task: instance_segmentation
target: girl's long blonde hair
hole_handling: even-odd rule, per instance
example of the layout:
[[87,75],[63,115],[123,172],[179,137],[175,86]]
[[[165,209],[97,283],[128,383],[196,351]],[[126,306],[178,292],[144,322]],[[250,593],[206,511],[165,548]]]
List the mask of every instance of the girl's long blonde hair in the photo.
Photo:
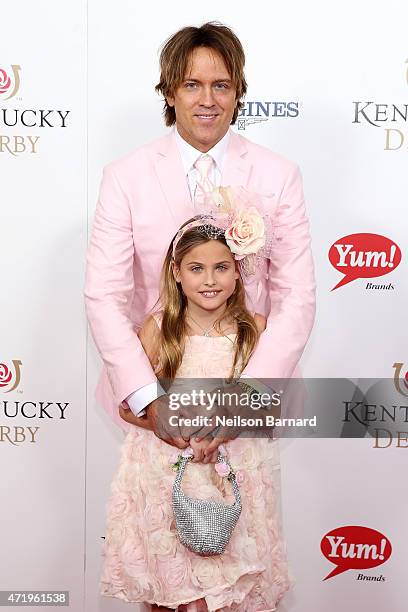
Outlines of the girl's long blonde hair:
[[[206,236],[201,227],[194,227],[186,231],[177,242],[173,257],[173,240],[170,245],[162,268],[160,297],[158,301],[162,314],[161,328],[157,335],[157,360],[159,364],[158,377],[166,380],[169,385],[173,381],[182,362],[187,332],[186,314],[187,300],[182,290],[181,283],[176,282],[173,272],[173,261],[179,269],[183,257],[194,247],[204,244],[213,239]],[[245,303],[245,292],[241,277],[236,280],[236,286],[234,291],[227,301],[227,306],[224,317],[233,317],[237,324],[237,334],[235,342],[235,353],[230,378],[238,377],[237,368],[241,371],[247,364],[254,350],[258,340],[259,334],[254,318],[247,309]],[[222,235],[215,239],[227,246],[224,236]],[[194,218],[187,221],[182,227],[194,220]]]

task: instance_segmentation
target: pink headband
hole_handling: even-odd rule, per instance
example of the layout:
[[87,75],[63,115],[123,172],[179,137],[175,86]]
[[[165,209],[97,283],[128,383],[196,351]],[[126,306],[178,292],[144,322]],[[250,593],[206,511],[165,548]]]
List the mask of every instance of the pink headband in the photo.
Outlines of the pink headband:
[[175,255],[175,251],[178,243],[184,234],[188,231],[194,228],[198,227],[202,227],[203,231],[202,233],[211,239],[215,239],[224,234],[225,230],[216,226],[214,217],[208,214],[206,215],[200,215],[200,216],[181,228],[177,233],[173,241],[172,256],[174,261]]

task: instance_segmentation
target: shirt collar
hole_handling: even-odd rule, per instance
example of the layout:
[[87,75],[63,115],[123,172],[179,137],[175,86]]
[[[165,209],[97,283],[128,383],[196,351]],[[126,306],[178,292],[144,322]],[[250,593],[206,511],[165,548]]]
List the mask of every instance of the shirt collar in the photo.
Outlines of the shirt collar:
[[[196,149],[182,138],[178,132],[177,127],[174,130],[176,140],[182,160],[186,176],[194,165],[198,158],[205,154]],[[230,130],[228,130],[224,137],[206,153],[212,157],[220,173],[222,173],[223,163],[227,147],[230,137]]]

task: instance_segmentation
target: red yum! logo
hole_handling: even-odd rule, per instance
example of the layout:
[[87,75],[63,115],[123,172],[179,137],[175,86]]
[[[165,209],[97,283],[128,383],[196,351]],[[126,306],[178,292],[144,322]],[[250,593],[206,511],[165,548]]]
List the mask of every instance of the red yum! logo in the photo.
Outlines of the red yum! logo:
[[387,537],[380,532],[367,527],[357,526],[344,526],[334,529],[329,532],[322,538],[320,546],[323,555],[332,563],[337,566],[323,579],[326,580],[346,571],[352,569],[369,569],[379,566],[389,559],[392,552],[392,547],[390,542]]
[[[369,233],[358,233],[345,236],[335,241],[330,248],[328,256],[331,264],[337,270],[345,276],[333,287],[332,291],[358,278],[371,278],[385,275],[393,271],[399,264],[401,260],[401,251],[397,244],[390,239],[381,235]],[[370,283],[368,283],[366,288],[370,289]]]
[[20,382],[21,374],[21,368],[22,362],[19,360],[12,360],[12,367],[8,364],[4,363],[0,363],[0,390],[7,393],[16,390]]
[[0,66],[0,95],[4,100],[8,100],[16,95],[19,89],[20,83],[20,79],[19,72],[22,68],[18,65],[12,65],[11,67],[6,69]]

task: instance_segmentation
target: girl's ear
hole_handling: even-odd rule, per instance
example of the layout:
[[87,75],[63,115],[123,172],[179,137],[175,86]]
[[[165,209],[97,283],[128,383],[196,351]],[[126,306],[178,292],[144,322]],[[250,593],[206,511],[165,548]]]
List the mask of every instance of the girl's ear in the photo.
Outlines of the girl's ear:
[[174,261],[171,262],[172,272],[176,282],[180,282],[180,270],[177,266]]
[[238,264],[236,260],[235,262],[235,277],[234,275],[235,280],[238,280],[240,278],[240,274],[238,268]]

